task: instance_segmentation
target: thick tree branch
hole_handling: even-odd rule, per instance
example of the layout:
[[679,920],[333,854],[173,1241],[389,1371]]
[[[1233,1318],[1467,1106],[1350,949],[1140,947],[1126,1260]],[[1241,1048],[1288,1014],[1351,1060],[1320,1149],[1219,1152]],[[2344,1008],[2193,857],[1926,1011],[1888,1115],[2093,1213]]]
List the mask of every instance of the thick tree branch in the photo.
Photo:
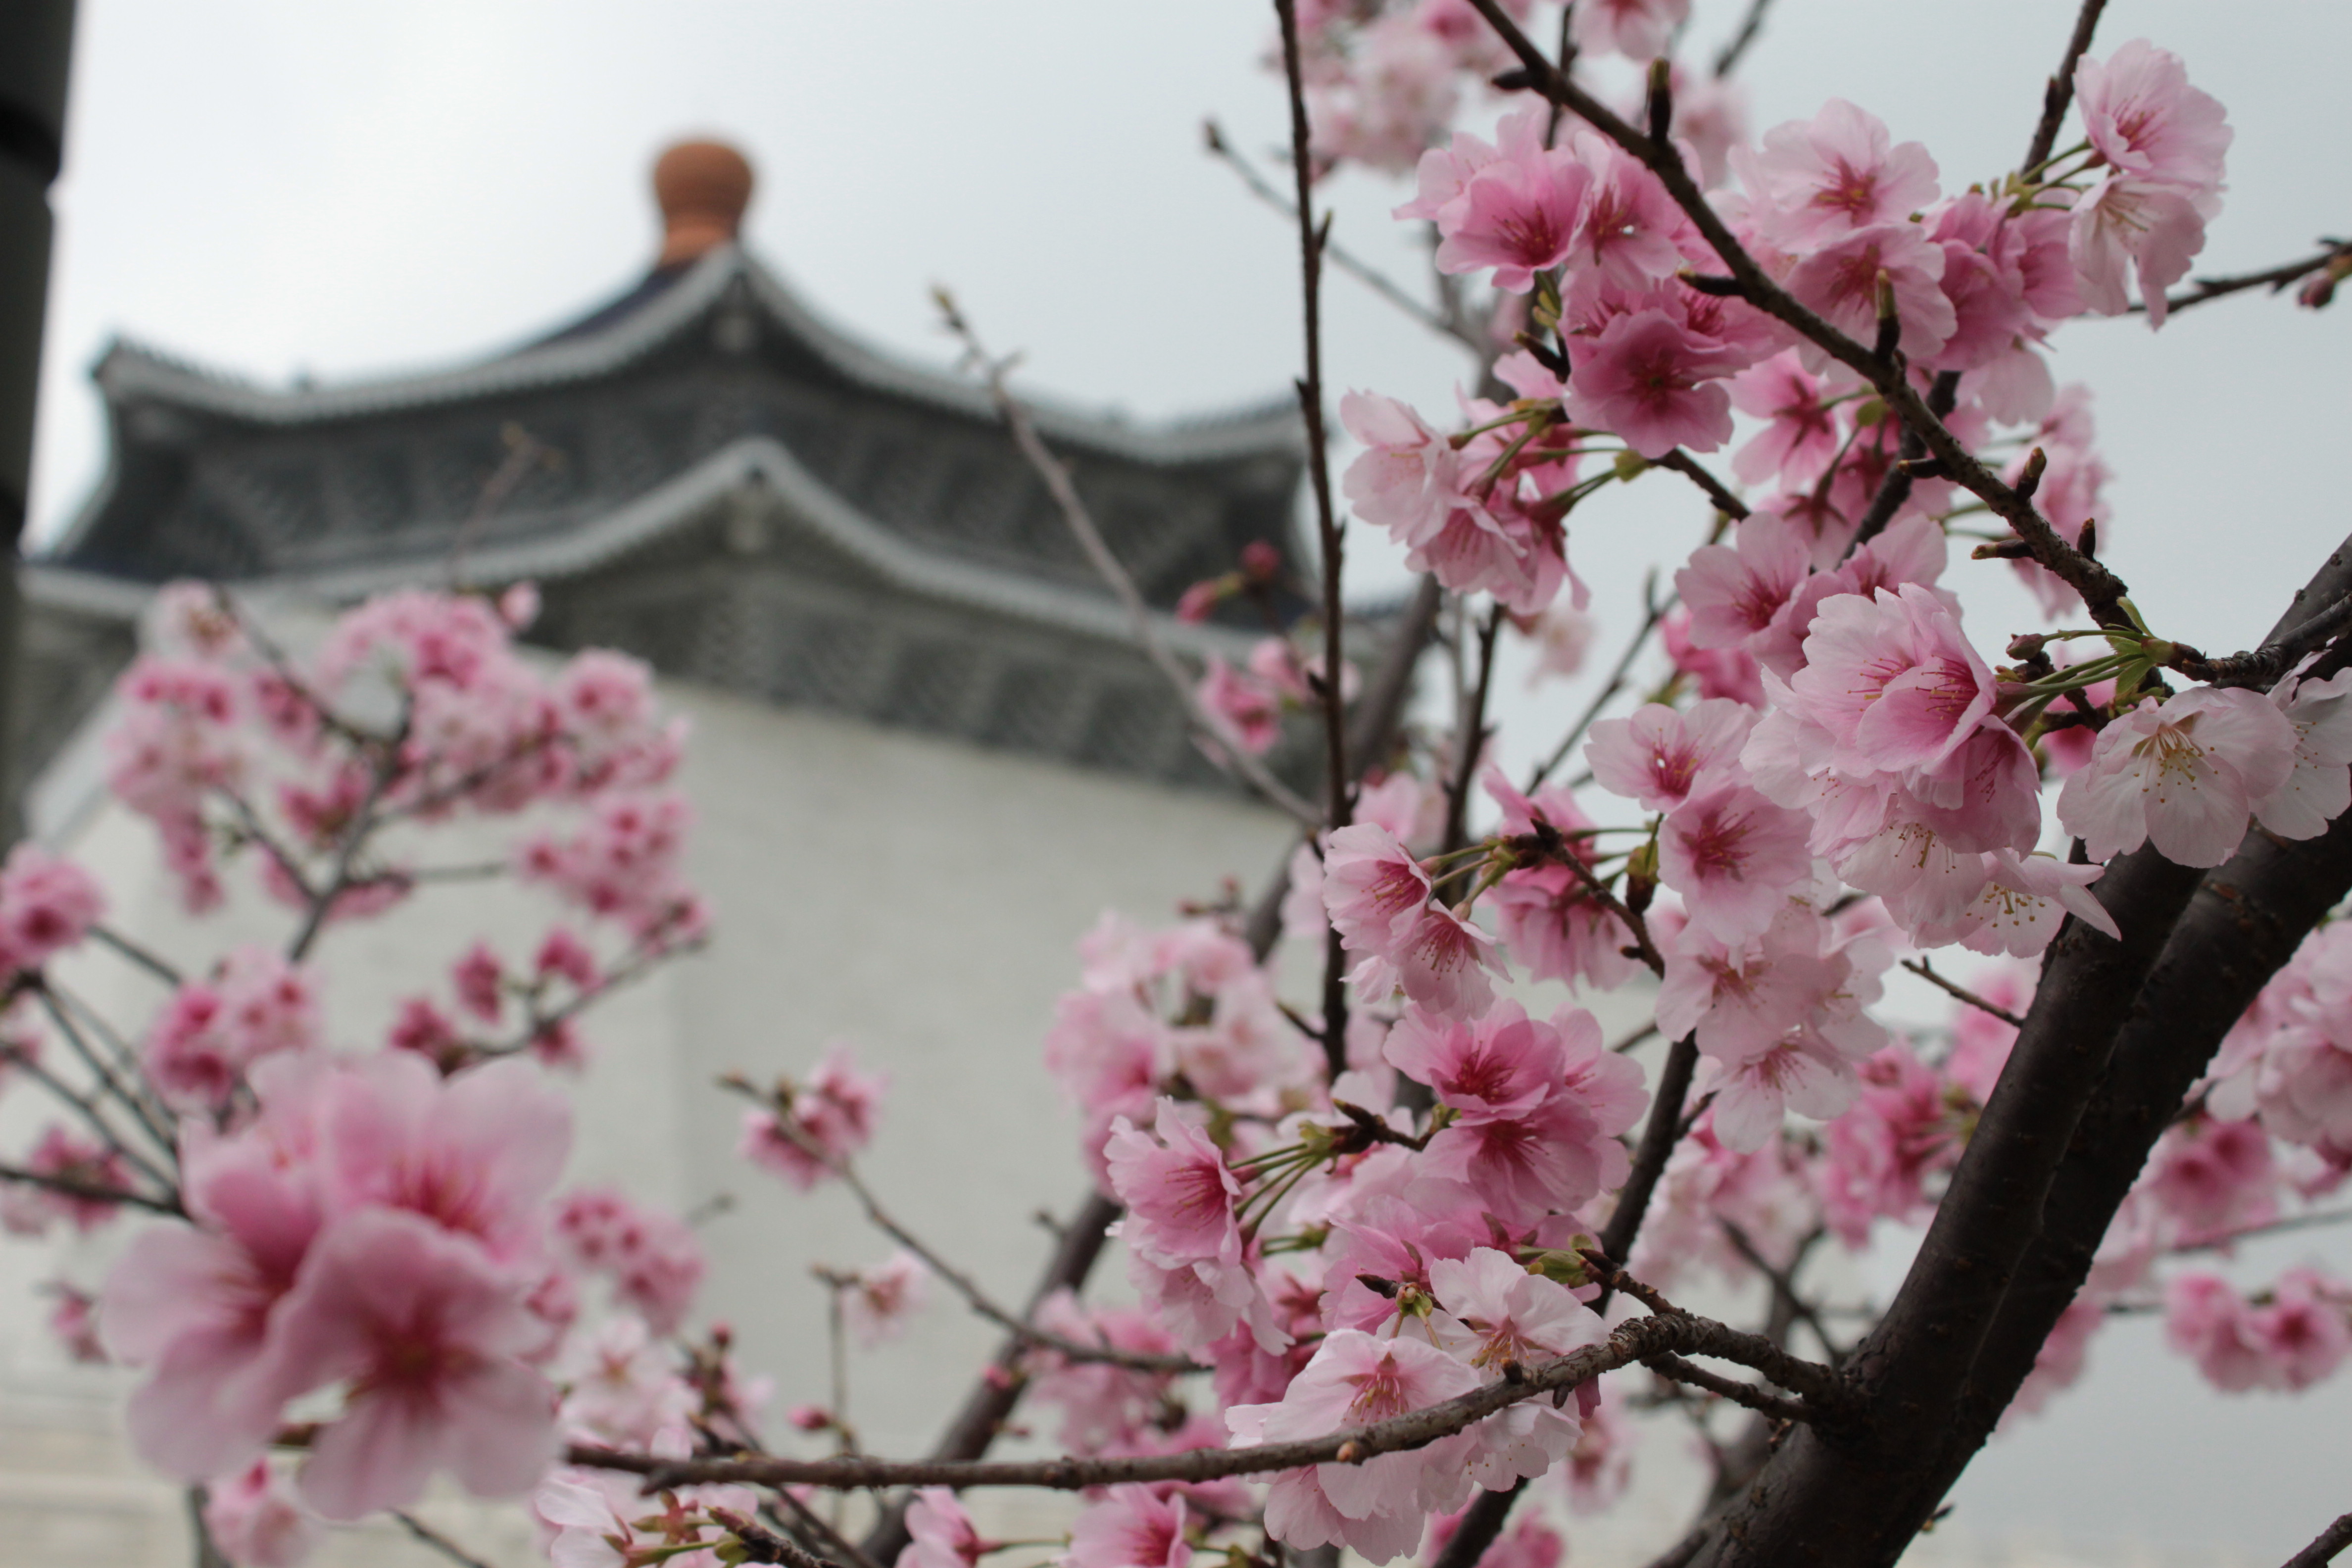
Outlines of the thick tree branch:
[[[2124,940],[2112,942],[2070,919],[2053,945],[2016,1046],[1895,1304],[1850,1362],[1864,1402],[1860,1438],[1827,1445],[1802,1429],[1790,1438],[1740,1501],[1708,1531],[1694,1561],[1704,1564],[1806,1563],[1832,1565],[1892,1563],[1991,1432],[2084,1278],[2118,1206],[2222,1037],[2309,931],[2352,886],[2352,815],[2315,839],[2291,844],[2253,830],[2231,863],[2207,875],[2172,866],[2148,848],[2114,860],[2094,891],[2116,920]],[[2352,593],[2352,539],[2309,582],[2272,637],[2305,606]]]

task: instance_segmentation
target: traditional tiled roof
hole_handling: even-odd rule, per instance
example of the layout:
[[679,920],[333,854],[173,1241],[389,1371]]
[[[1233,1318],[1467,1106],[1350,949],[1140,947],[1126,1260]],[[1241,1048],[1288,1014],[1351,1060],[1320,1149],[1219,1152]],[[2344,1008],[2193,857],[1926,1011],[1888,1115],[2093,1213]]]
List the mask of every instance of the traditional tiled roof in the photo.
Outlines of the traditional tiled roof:
[[[151,584],[188,575],[341,599],[415,582],[540,580],[549,606],[539,635],[563,647],[600,641],[637,652],[668,673],[996,744],[1175,780],[1206,776],[1175,701],[1132,647],[1129,626],[974,384],[885,356],[824,321],[739,246],[723,245],[691,264],[657,270],[612,303],[521,349],[446,371],[323,386],[263,387],[118,342],[96,367],[113,438],[105,479],[47,558],[52,614],[89,624],[102,598],[70,584]],[[1242,627],[1185,626],[1164,613],[1191,582],[1231,569],[1244,545],[1262,539],[1297,560],[1293,511],[1304,441],[1295,407],[1275,404],[1213,419],[1145,426],[1043,404],[1035,416],[1174,643],[1196,654],[1242,652]],[[502,490],[490,480],[519,446],[529,455]]]

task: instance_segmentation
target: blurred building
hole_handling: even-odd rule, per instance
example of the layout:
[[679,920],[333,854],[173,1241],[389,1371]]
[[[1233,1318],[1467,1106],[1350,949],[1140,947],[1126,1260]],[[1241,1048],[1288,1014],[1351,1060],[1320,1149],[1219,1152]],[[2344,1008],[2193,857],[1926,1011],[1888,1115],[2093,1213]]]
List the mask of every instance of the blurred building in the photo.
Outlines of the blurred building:
[[[1032,1215],[1072,1211],[1087,1191],[1074,1131],[1039,1062],[1055,997],[1076,982],[1074,942],[1110,906],[1152,921],[1279,865],[1293,829],[1227,787],[1190,741],[1183,711],[974,384],[891,361],[823,321],[735,238],[751,174],[730,149],[689,142],[657,165],[664,240],[653,268],[617,299],[523,348],[451,370],[345,385],[264,388],[121,342],[96,367],[112,437],[104,479],[52,552],[27,568],[33,829],[99,870],[126,931],[194,967],[242,940],[284,942],[285,913],[257,898],[191,923],[156,871],[151,831],[100,790],[105,697],[155,585],[185,575],[225,582],[298,643],[336,605],[396,585],[539,584],[545,609],[531,636],[552,650],[617,646],[654,665],[665,700],[696,725],[682,783],[698,815],[689,869],[714,906],[714,943],[589,1015],[574,1180],[616,1182],[681,1212],[702,1210],[712,1266],[704,1314],[733,1322],[748,1365],[777,1377],[776,1405],[824,1397],[824,1299],[808,1266],[877,1263],[889,1249],[835,1194],[794,1194],[735,1159],[740,1104],[714,1090],[719,1074],[801,1071],[836,1037],[896,1080],[866,1173],[905,1218],[1007,1300],[1023,1299],[1052,1244]],[[1302,425],[1289,402],[1163,426],[1044,406],[1036,416],[1177,649],[1240,660],[1257,636],[1244,623],[1186,625],[1169,614],[1181,592],[1263,541],[1293,560]],[[116,1436],[117,1376],[64,1363],[30,1284],[54,1270],[92,1285],[116,1240],[0,1250],[0,1564],[186,1563],[180,1496],[131,1463]],[[384,921],[333,930],[320,946],[338,1044],[378,1042],[401,994],[433,985],[478,931],[525,933],[546,907],[514,887],[478,885],[426,891]],[[927,1448],[997,1339],[952,1300],[936,1302],[903,1344],[853,1366],[853,1413],[877,1450]],[[163,998],[136,970],[94,952],[68,983],[134,1033]],[[495,1562],[532,1560],[516,1513],[457,1509],[444,1522]],[[338,1541],[321,1562],[420,1563],[425,1549],[384,1530]],[[0,1100],[0,1141],[18,1148],[49,1114],[29,1095]],[[497,856],[503,835],[464,828],[440,844],[456,862]],[[1315,754],[1305,743],[1274,761],[1308,784]]]

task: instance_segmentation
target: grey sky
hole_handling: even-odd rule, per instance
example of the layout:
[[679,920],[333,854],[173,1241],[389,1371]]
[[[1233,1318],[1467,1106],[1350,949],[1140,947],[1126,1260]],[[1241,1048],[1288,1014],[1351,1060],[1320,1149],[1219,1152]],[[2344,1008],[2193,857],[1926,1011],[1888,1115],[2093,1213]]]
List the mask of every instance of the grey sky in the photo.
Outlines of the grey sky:
[[[1029,384],[1158,416],[1279,394],[1298,360],[1290,235],[1199,149],[1199,121],[1215,113],[1243,147],[1270,148],[1283,122],[1273,80],[1258,68],[1270,8],[1244,0],[831,4],[809,0],[408,0],[395,7],[305,0],[83,0],[35,494],[36,527],[58,527],[97,476],[101,437],[85,369],[112,331],[267,382],[432,365],[511,343],[625,288],[652,256],[647,163],[670,136],[711,131],[742,144],[760,169],[750,240],[824,312],[904,354],[944,361],[926,291],[947,282],[998,349],[1024,349]],[[2318,317],[2258,295],[2191,312],[2155,337],[2135,321],[2079,322],[2060,336],[2059,376],[2094,384],[2116,522],[2102,543],[2158,629],[2221,652],[2255,637],[2351,523],[2335,471],[2352,410],[2352,302]],[[2100,1343],[2090,1389],[1996,1449],[1962,1489],[1962,1521],[2242,1544],[2255,1561],[2277,1561],[2352,1500],[2344,1383],[2297,1406],[2210,1396],[2135,1322]],[[1781,0],[1744,70],[1758,129],[1848,96],[1936,153],[1948,190],[2014,163],[2074,7],[2060,0]],[[2181,53],[2237,127],[2229,197],[2200,270],[2248,270],[2304,254],[2315,234],[2352,232],[2351,6],[2339,0],[2114,0],[2101,47],[2142,35]],[[1704,512],[1669,475],[1580,511],[1570,550],[1613,641],[1643,565],[1687,548]],[[1331,377],[1446,409],[1460,355],[1344,279],[1332,286]],[[1383,216],[1396,192],[1357,178],[1340,184],[1339,237],[1414,279],[1415,242]],[[1998,566],[1956,567],[1980,647],[2040,623]],[[1526,694],[1505,679],[1522,755],[1581,700],[1572,689]],[[1368,540],[1354,576],[1367,592],[1398,581],[1393,556]],[[1738,0],[1698,0],[1699,40],[1727,29]],[[2342,1242],[2311,1240],[2267,1257],[2348,1256]]]

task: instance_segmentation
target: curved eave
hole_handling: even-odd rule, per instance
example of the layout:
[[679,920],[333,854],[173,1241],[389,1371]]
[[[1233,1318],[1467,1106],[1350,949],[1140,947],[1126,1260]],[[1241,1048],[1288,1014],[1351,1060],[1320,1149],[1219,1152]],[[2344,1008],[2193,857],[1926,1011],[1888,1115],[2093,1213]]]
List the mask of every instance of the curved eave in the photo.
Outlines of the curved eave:
[[[92,374],[110,402],[146,397],[226,418],[278,426],[365,416],[563,386],[605,377],[637,363],[680,336],[719,304],[731,283],[740,277],[770,320],[852,383],[990,422],[995,416],[983,391],[965,381],[898,362],[822,320],[757,259],[731,244],[712,252],[654,300],[595,335],[541,343],[500,357],[452,370],[310,388],[269,389],[204,368],[120,337],[109,345]],[[1150,464],[1179,464],[1300,450],[1304,430],[1296,406],[1279,400],[1206,418],[1131,425],[1048,402],[1031,404],[1042,431],[1062,441]]]
[[[1130,644],[1134,635],[1123,611],[1112,599],[926,551],[886,529],[821,482],[783,446],[769,437],[737,439],[676,477],[588,523],[547,536],[475,549],[467,556],[467,576],[479,583],[563,580],[593,572],[702,519],[745,485],[763,482],[792,518],[903,593],[1095,640]],[[279,574],[242,586],[344,602],[413,585],[434,574],[436,563],[408,559],[310,573]],[[1196,657],[1244,658],[1255,638],[1232,629],[1192,624],[1155,612],[1152,622],[1164,643]],[[35,567],[86,598],[104,585],[105,604],[133,615],[151,591],[100,575],[50,566]]]

